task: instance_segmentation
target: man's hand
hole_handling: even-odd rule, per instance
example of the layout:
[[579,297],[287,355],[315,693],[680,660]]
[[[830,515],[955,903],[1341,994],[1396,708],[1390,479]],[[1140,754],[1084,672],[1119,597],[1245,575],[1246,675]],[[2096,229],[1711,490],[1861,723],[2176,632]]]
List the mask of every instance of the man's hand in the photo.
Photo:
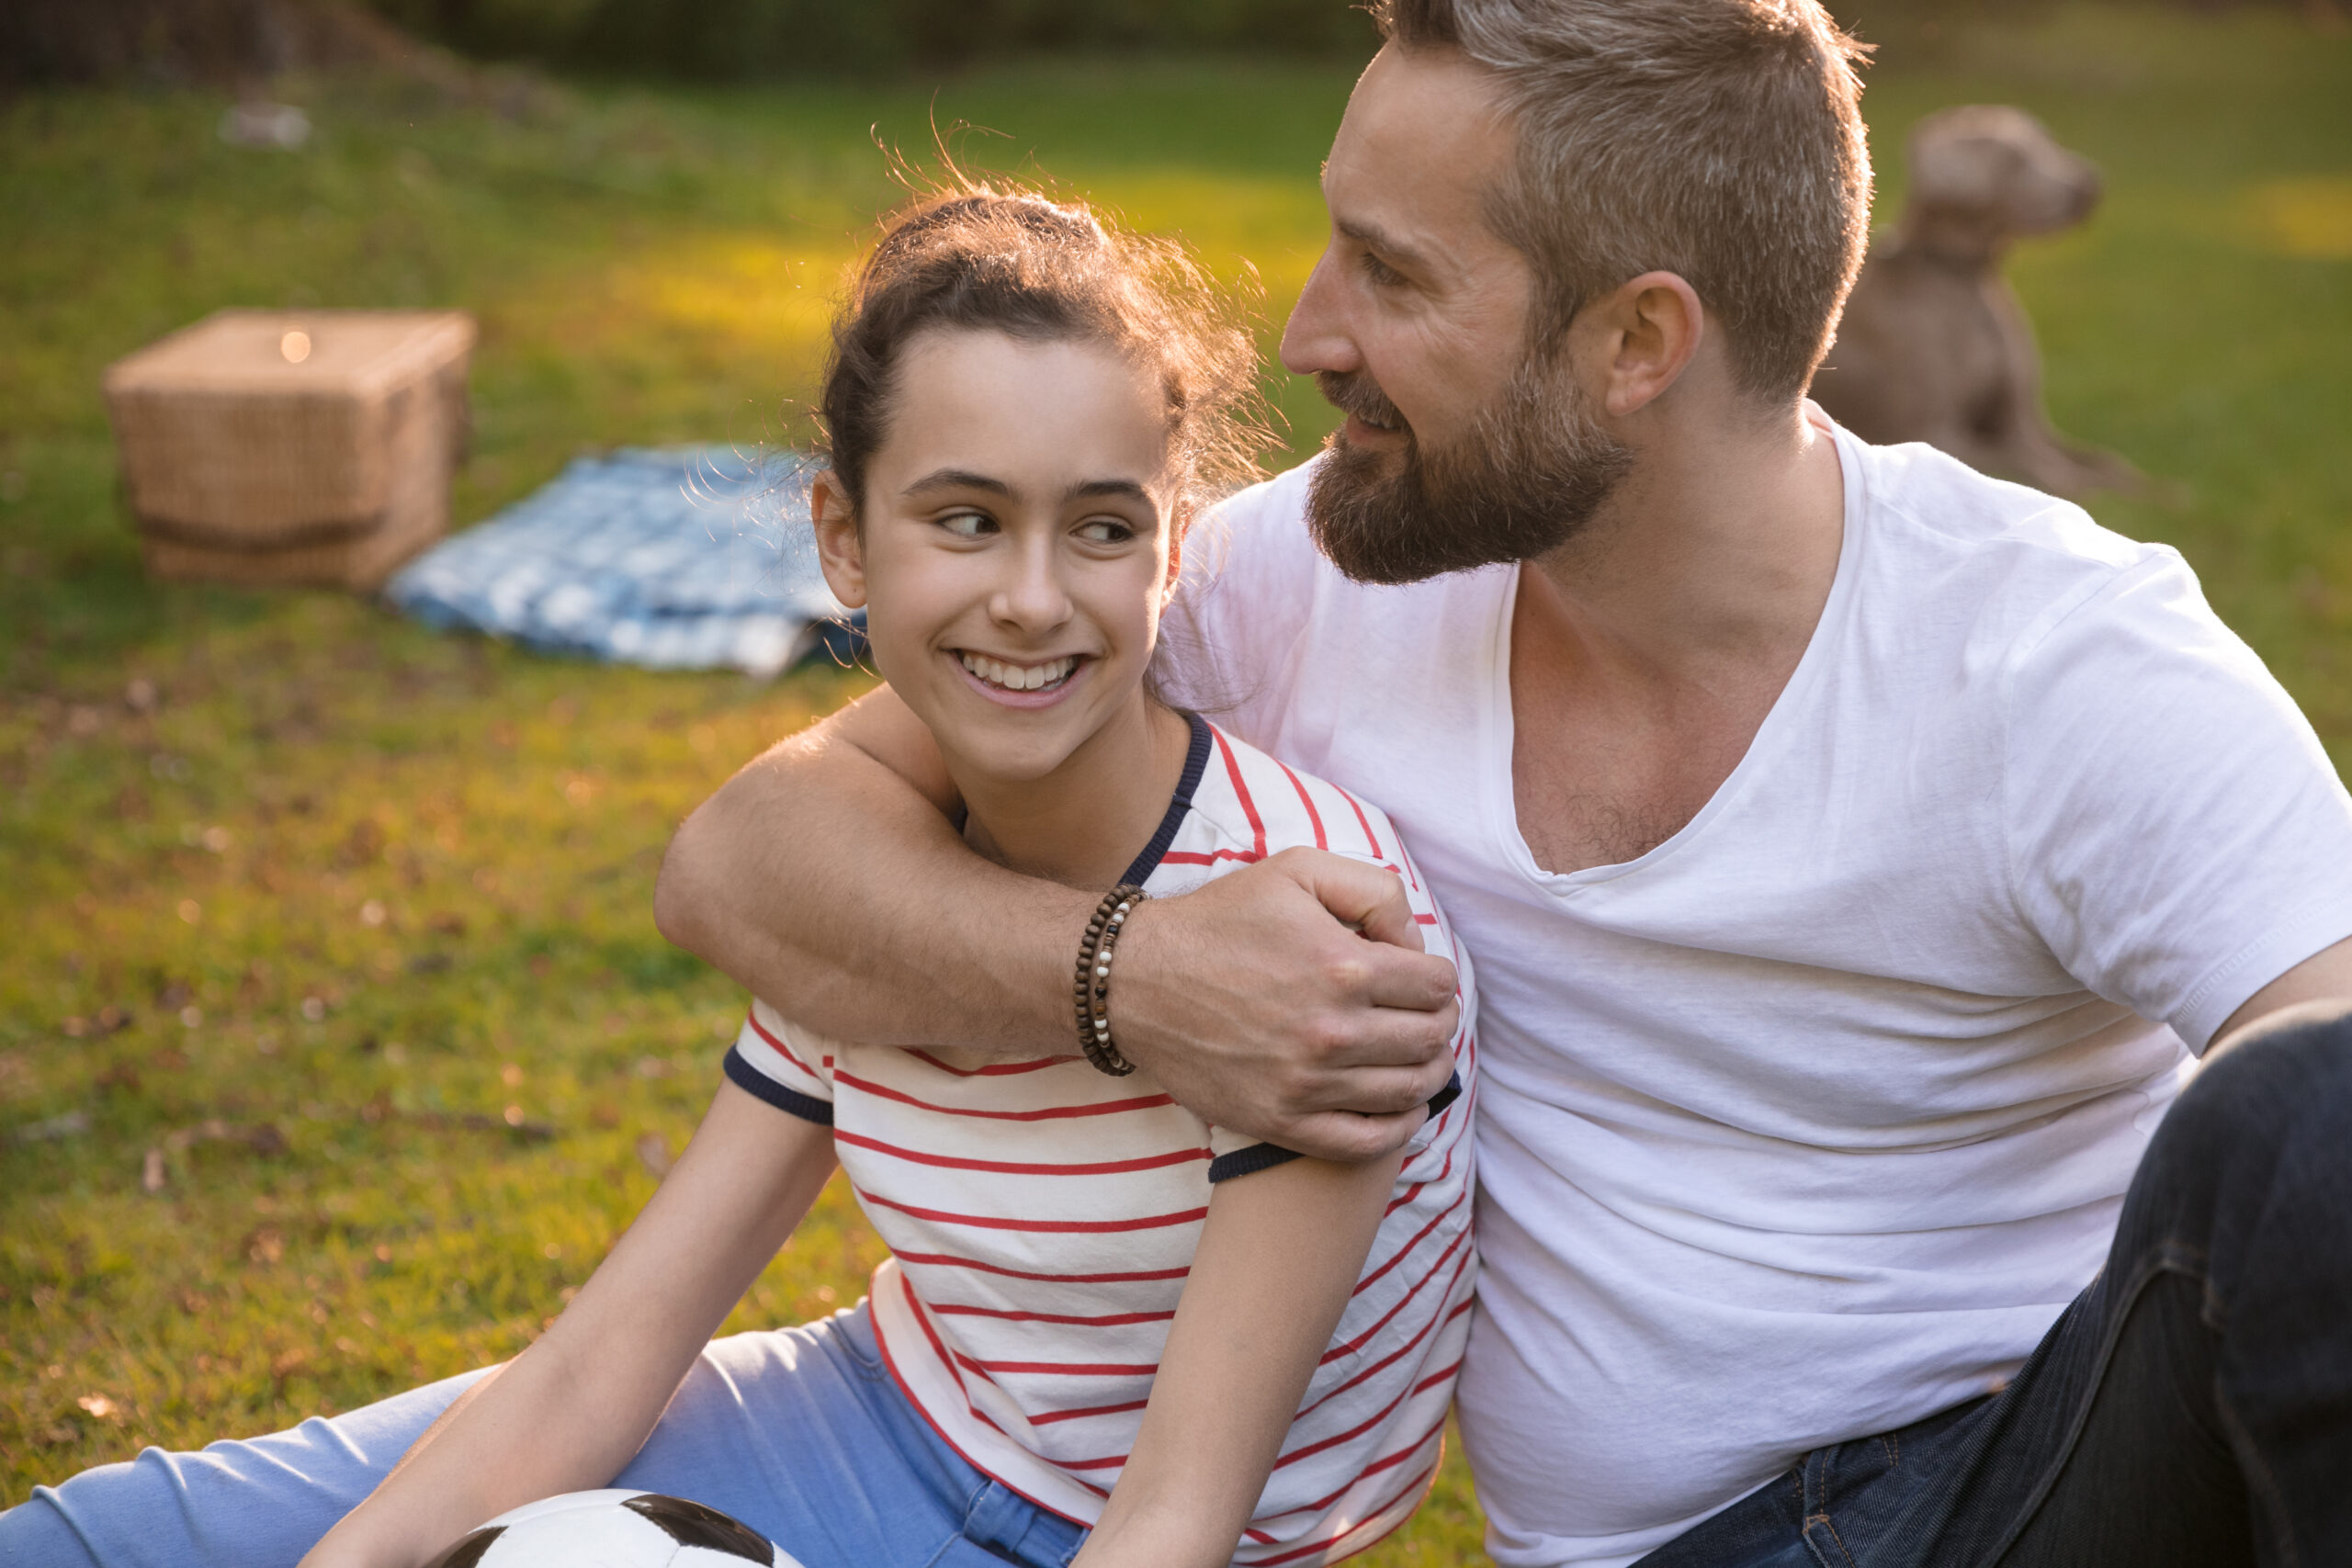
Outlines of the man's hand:
[[1147,1066],[1178,1101],[1207,1120],[1306,1155],[1343,1162],[1376,1157],[1401,1145],[1419,1125],[1424,1103],[1442,1089],[1453,1068],[1449,1045],[1459,1019],[1453,966],[1425,952],[1398,877],[1382,868],[1317,851],[1294,848],[1211,882],[1193,893],[1137,907],[1118,943],[1112,1010],[1121,1052]]

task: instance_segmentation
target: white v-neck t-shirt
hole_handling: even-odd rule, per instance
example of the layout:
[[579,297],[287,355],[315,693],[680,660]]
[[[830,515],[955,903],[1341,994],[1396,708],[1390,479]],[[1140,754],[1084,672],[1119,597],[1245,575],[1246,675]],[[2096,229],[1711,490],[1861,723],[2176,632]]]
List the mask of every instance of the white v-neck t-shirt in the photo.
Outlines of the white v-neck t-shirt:
[[1518,569],[1500,566],[1395,588],[1352,584],[1317,552],[1304,525],[1305,468],[1236,496],[1193,554],[1212,574],[1180,595],[1164,646],[1174,691],[1258,746],[1383,806],[1408,838],[1479,968],[1485,1090],[1476,1125],[1482,1280],[1458,1405],[1496,1559],[1505,1566],[1626,1564],[1824,1445],[1898,1427],[2000,1386],[2100,1266],[2127,1184],[2157,1122],[2216,1028],[2263,984],[2352,931],[2352,805],[2308,723],[2254,654],[2214,616],[2177,554],[2108,533],[2073,504],[1981,476],[1926,446],[1871,447],[1839,431],[1845,529],[1835,584],[1806,653],[1735,772],[1684,829],[1636,861],[1555,875],[1537,867],[1515,820],[1508,656]]

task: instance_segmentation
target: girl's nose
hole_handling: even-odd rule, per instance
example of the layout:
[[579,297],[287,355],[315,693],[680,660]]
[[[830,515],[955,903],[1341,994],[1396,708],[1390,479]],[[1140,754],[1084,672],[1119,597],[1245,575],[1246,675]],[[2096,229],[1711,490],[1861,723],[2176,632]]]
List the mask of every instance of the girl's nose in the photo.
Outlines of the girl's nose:
[[1050,633],[1065,624],[1071,615],[1071,604],[1062,578],[1062,563],[1055,538],[1027,540],[1007,563],[1008,572],[990,599],[989,614],[998,623],[1034,637]]

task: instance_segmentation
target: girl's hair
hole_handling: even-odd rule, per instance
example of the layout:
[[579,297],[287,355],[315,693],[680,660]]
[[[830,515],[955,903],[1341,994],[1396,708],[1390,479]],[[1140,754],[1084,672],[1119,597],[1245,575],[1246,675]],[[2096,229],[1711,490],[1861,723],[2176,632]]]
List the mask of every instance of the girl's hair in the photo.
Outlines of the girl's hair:
[[1271,440],[1261,412],[1254,349],[1235,306],[1221,298],[1193,258],[1170,241],[1117,231],[1080,203],[1057,202],[1029,191],[963,183],[922,196],[887,220],[882,237],[856,272],[847,299],[835,319],[820,402],[821,452],[858,515],[864,515],[866,468],[888,430],[897,366],[910,339],[929,329],[988,330],[1035,342],[1102,343],[1156,371],[1166,396],[1170,440],[1183,501],[1204,502],[1261,476],[1256,456]]

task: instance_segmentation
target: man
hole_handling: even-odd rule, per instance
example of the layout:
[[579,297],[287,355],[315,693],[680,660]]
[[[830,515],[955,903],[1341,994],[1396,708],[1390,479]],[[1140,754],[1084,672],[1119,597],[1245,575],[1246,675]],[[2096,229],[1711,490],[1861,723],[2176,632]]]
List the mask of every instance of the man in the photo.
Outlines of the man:
[[[1861,254],[1870,181],[1849,45],[1814,0],[1386,0],[1384,47],[1356,88],[1324,176],[1333,236],[1287,327],[1283,357],[1349,414],[1323,457],[1228,502],[1216,570],[1181,599],[1170,650],[1177,687],[1250,739],[1387,807],[1477,956],[1487,998],[1478,1151],[1484,1277],[1459,1406],[1496,1558],[1510,1565],[2352,1562],[2352,1026],[2331,998],[2352,998],[2352,805],[2292,703],[2208,609],[2176,555],[2109,536],[2075,510],[1917,448],[1871,449],[1831,430],[1801,400]],[[1026,882],[965,851],[922,729],[883,691],[781,746],[734,779],[681,830],[659,893],[663,930],[820,1031],[1033,1051],[1068,1034],[1069,964],[1096,893]],[[1111,1004],[1120,1048],[1208,1119],[1334,1158],[1394,1145],[1444,1076],[1445,965],[1379,941],[1402,908],[1384,875],[1299,851],[1135,914]],[[2199,1051],[2210,1066],[2167,1119]]]

